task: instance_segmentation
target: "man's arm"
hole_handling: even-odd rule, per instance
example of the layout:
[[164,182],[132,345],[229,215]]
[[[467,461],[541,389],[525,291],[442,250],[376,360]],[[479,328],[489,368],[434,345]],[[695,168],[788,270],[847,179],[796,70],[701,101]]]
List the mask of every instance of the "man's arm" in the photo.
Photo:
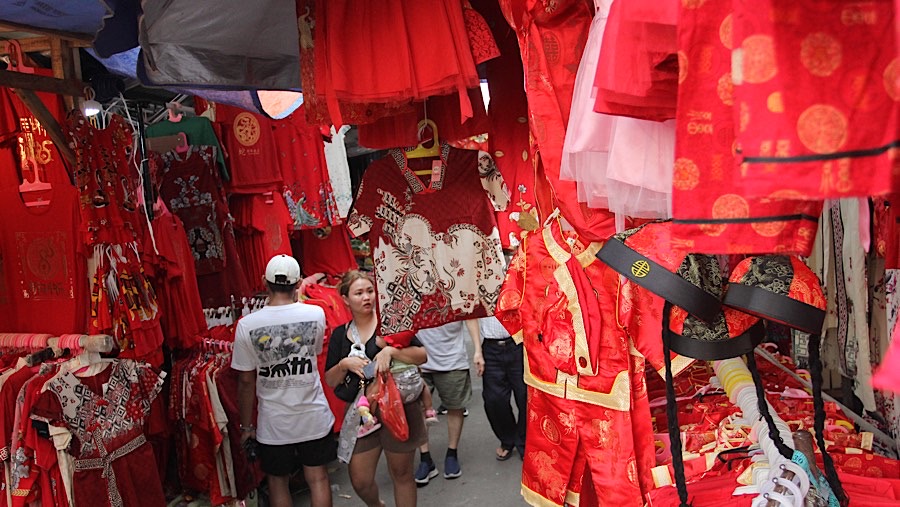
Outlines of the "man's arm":
[[256,438],[255,423],[253,420],[253,410],[256,404],[256,378],[257,374],[255,370],[249,371],[241,371],[238,375],[238,403],[240,415],[241,439],[242,443],[250,438]]
[[484,372],[484,360],[482,352],[482,344],[478,319],[471,319],[464,322],[472,340],[474,351],[473,362],[475,366],[478,376],[482,376]]

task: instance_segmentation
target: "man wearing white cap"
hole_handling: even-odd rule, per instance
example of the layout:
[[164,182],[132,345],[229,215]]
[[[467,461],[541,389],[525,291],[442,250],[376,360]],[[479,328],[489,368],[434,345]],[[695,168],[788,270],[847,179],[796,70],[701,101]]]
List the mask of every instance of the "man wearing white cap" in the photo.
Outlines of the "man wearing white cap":
[[[293,505],[289,487],[290,476],[302,468],[305,479],[311,490],[312,507],[332,506],[332,498],[326,465],[336,458],[336,443],[332,436],[334,418],[322,389],[317,366],[317,355],[322,351],[326,317],[320,307],[295,302],[295,292],[301,277],[299,263],[288,255],[277,255],[268,262],[265,275],[269,301],[264,308],[241,319],[237,325],[231,368],[240,371],[238,389],[242,443],[252,439],[257,440],[261,468],[267,475],[271,506],[276,507],[289,507]],[[258,418],[253,422],[253,408],[258,402]]]

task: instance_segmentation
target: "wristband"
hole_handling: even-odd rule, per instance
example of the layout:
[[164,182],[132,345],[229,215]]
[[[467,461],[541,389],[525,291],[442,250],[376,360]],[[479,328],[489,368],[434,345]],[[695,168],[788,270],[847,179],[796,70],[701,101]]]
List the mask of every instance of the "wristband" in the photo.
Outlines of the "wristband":
[[252,426],[248,426],[240,425],[240,430],[242,433],[246,433],[251,432],[256,430],[256,427],[251,425]]

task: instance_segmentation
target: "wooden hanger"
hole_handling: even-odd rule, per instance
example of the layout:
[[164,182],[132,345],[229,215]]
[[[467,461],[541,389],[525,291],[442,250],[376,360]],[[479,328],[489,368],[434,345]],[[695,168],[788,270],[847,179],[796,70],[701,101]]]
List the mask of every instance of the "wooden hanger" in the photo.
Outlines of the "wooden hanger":
[[[429,140],[424,140],[417,145],[414,149],[405,152],[406,159],[440,157],[441,153],[441,147],[439,139],[437,126],[434,121],[426,118],[418,123],[418,136],[421,141],[426,129],[430,128],[432,133],[430,146],[425,146]],[[432,169],[415,171],[413,172],[417,175],[428,175],[432,174]]]
[[186,134],[182,132],[179,132],[174,135],[148,138],[146,140],[148,150],[157,152],[158,153],[165,153],[173,150],[179,153],[184,153],[190,148],[188,142]]

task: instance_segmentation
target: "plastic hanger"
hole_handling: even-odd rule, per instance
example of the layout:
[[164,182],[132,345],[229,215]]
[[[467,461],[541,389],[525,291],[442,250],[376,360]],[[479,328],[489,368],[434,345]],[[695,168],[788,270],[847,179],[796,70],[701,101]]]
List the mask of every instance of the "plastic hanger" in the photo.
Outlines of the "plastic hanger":
[[[419,134],[419,139],[422,140],[426,128],[430,128],[432,133],[431,139],[420,142],[414,149],[405,152],[406,159],[423,158],[428,158],[439,157],[441,153],[441,146],[439,140],[437,125],[431,120],[427,118],[419,122],[418,130]],[[415,175],[428,175],[432,174],[432,169],[415,171]],[[429,141],[431,142],[430,147],[424,144]]]
[[27,74],[35,74],[35,68],[27,65],[25,62],[24,54],[18,41],[13,40],[6,41],[9,63],[9,70]]
[[[29,165],[34,175],[34,181],[29,181],[26,179],[18,186],[20,194],[24,194],[34,192],[50,191],[53,185],[41,179],[39,167],[36,161],[33,157],[28,157],[25,163]],[[46,206],[50,204],[50,201],[42,198],[25,202],[24,203],[26,207]]]
[[181,121],[183,117],[183,114],[180,109],[180,104],[176,102],[171,102],[166,105],[168,112],[168,121],[177,123]]

